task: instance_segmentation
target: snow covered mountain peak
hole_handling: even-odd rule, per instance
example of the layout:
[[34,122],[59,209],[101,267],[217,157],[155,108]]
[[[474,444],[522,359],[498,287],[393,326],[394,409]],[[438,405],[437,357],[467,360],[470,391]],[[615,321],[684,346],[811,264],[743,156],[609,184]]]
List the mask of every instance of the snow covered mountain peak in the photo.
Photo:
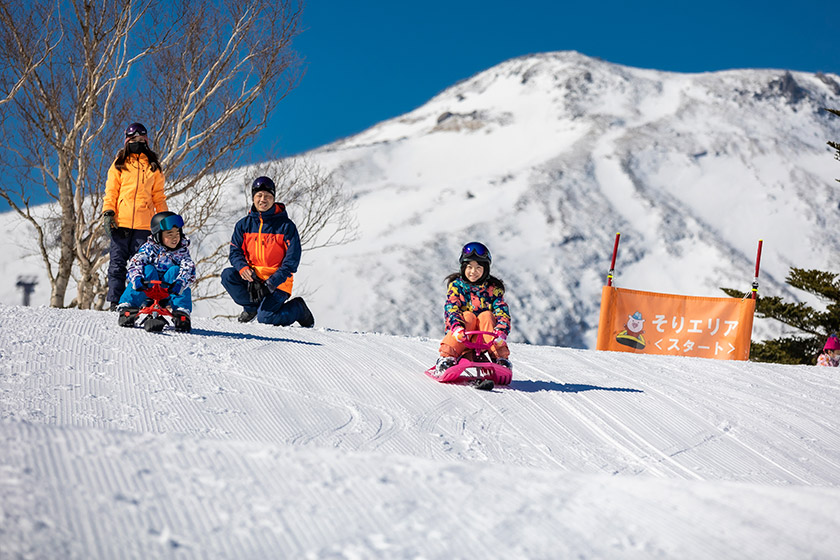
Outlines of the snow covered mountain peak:
[[[571,121],[582,119],[589,121],[610,119],[607,124],[617,125],[613,119],[623,119],[622,125],[636,127],[662,119],[677,117],[681,111],[698,104],[713,105],[712,113],[726,105],[734,105],[735,109],[787,105],[794,113],[801,107],[808,109],[825,106],[840,90],[840,79],[835,75],[796,73],[784,70],[736,70],[714,73],[686,74],[631,68],[588,57],[574,51],[565,51],[524,56],[507,61],[450,87],[416,110],[373,127],[365,132],[332,145],[342,147],[363,145],[369,142],[396,141],[404,137],[411,125],[418,125],[412,131],[430,133],[445,131],[475,132],[493,124],[501,125],[526,124],[541,129],[550,128],[552,119]],[[528,121],[528,115],[538,115],[538,119]]]
[[[494,252],[493,273],[506,281],[513,319],[512,341],[586,348],[594,346],[600,299],[616,231],[622,233],[615,284],[624,287],[685,294],[721,296],[720,286],[750,289],[758,240],[764,240],[759,293],[801,298],[783,283],[790,266],[840,270],[840,242],[833,232],[840,216],[839,166],[826,142],[840,139],[840,119],[821,109],[840,106],[840,77],[834,74],[749,69],[689,74],[630,68],[569,51],[529,55],[509,60],[449,87],[416,109],[307,154],[326,171],[333,172],[355,199],[359,232],[355,242],[305,253],[295,282],[321,325],[343,330],[437,337],[442,335],[443,278],[457,268],[457,254],[464,242],[483,240]],[[12,244],[0,266],[10,279],[2,301],[20,302],[13,280],[18,272],[38,273],[38,258]],[[238,314],[233,301],[198,302],[196,315]],[[0,222],[8,238],[28,235],[8,213]],[[241,180],[230,184],[231,208],[242,206]],[[47,303],[47,280],[42,277],[34,304]],[[774,326],[756,321],[755,336],[774,334]],[[287,207],[292,218],[299,209]]]
[[[749,288],[758,239],[765,239],[762,282],[764,290],[793,297],[782,281],[790,266],[829,268],[837,265],[836,243],[825,229],[838,218],[840,198],[833,179],[840,173],[825,141],[840,138],[840,120],[820,109],[838,105],[838,76],[774,70],[744,70],[691,74],[629,68],[566,51],[525,56],[505,62],[450,87],[419,108],[313,153],[326,168],[335,170],[357,197],[362,235],[354,244],[311,256],[320,277],[333,269],[354,288],[351,302],[330,295],[328,286],[318,283],[321,311],[343,328],[427,335],[440,331],[441,278],[455,267],[459,245],[474,238],[484,240],[498,257],[493,268],[508,283],[517,340],[590,348],[594,341],[600,292],[616,231],[623,233],[618,263],[619,286],[698,295],[721,295],[720,286]],[[341,318],[328,311],[340,307]]]

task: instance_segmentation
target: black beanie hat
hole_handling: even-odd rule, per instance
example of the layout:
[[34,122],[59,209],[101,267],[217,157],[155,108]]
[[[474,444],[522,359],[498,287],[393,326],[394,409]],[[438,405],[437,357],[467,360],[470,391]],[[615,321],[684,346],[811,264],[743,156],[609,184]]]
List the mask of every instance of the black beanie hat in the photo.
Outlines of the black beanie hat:
[[270,192],[272,196],[276,196],[276,188],[274,183],[269,177],[261,176],[254,180],[251,188],[252,198],[257,192],[264,191]]

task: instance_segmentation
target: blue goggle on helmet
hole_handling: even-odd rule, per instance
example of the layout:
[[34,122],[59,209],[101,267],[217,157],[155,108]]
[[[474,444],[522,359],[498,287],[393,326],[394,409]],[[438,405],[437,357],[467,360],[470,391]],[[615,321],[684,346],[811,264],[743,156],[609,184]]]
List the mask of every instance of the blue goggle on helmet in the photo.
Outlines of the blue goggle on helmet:
[[184,224],[183,218],[177,214],[173,214],[162,218],[159,222],[159,231],[166,231],[170,230],[174,228],[183,228]]
[[466,244],[462,249],[460,258],[459,259],[459,263],[463,264],[464,262],[472,260],[481,263],[491,263],[492,259],[489,249],[482,243],[474,241]]
[[174,214],[176,215],[168,216],[160,221],[161,231],[166,231],[170,230],[174,228],[183,228],[184,222],[180,215]]
[[170,211],[166,211],[155,214],[151,219],[150,230],[155,240],[160,243],[161,241],[161,233],[164,231],[168,231],[174,228],[183,228],[184,222],[183,218],[179,215]]

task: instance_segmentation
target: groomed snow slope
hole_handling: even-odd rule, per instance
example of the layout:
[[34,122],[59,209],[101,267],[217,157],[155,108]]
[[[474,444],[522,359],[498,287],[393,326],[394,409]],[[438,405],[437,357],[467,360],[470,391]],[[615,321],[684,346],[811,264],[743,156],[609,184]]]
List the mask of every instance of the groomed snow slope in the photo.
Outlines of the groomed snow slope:
[[0,306],[0,558],[836,558],[840,547],[840,372],[833,369],[659,357],[513,344],[515,379],[511,386],[490,393],[434,383],[421,373],[436,357],[437,340],[319,329],[279,328],[196,317],[193,334],[118,329],[114,313]]

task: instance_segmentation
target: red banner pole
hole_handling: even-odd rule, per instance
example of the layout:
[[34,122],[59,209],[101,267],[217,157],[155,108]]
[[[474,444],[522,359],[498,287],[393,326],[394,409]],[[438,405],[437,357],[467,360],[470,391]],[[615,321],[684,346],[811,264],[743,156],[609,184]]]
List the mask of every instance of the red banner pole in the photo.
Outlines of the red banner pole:
[[757,299],[758,282],[761,254],[762,250],[763,240],[759,239],[756,260],[754,280],[752,286],[752,299]]
[[614,276],[614,272],[618,246],[619,244],[620,232],[616,233],[614,246],[612,256],[610,268],[607,278],[607,286],[612,286],[612,281]]

